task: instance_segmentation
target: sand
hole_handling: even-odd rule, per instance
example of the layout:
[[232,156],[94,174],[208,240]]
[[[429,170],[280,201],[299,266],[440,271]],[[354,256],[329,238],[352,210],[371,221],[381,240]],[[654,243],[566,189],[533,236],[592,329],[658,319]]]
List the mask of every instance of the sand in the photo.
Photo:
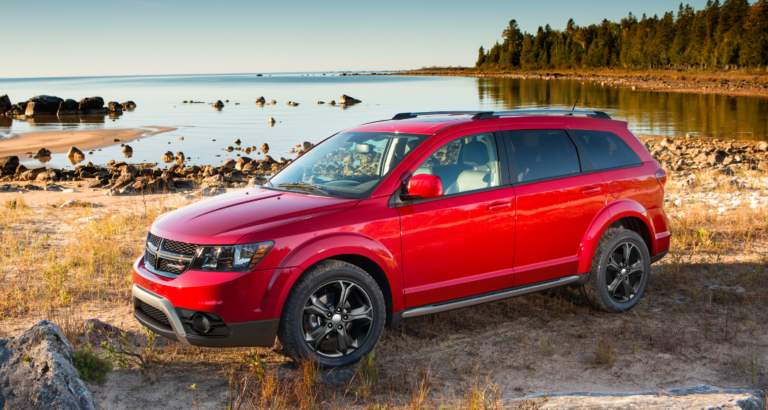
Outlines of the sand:
[[[0,157],[15,155],[23,158],[27,152],[35,152],[44,147],[54,153],[65,153],[73,146],[83,151],[109,146],[115,144],[128,142],[143,137],[147,137],[161,133],[177,130],[173,127],[145,126],[140,129],[110,129],[75,131],[53,131],[25,133],[6,139],[0,139]],[[113,140],[120,139],[119,143]]]

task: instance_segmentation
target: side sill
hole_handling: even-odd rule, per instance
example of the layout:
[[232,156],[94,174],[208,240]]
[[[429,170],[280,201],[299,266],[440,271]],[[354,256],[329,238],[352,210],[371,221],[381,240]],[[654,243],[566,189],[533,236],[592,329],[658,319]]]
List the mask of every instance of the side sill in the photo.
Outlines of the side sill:
[[546,290],[558,287],[574,284],[587,275],[572,275],[550,281],[528,285],[521,287],[508,289],[440,303],[413,308],[393,313],[392,317],[391,326],[396,324],[402,320],[457,309],[514,297]]

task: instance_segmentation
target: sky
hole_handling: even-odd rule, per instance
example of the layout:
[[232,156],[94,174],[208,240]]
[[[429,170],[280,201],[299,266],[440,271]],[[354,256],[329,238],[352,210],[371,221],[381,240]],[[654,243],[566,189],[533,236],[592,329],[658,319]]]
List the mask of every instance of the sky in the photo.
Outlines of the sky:
[[[223,73],[257,73],[362,70],[394,70],[436,66],[474,66],[479,46],[489,47],[497,41],[509,20],[516,19],[523,30],[534,33],[538,27],[550,24],[553,29],[564,29],[569,17],[581,26],[606,20],[618,21],[631,11],[638,16],[677,11],[679,2],[658,0],[633,1],[619,0],[582,1],[564,0],[533,1],[529,0],[439,1],[329,1],[153,0],[77,0],[68,2],[47,0],[26,1],[0,0],[0,12],[4,46],[0,56],[0,78]],[[689,3],[697,10],[704,7],[706,0],[694,0]]]

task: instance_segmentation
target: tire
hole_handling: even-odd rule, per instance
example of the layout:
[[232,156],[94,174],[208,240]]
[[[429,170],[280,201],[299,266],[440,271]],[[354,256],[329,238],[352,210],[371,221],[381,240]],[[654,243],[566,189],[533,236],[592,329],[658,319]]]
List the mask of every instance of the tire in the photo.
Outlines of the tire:
[[[590,275],[587,281],[580,289],[581,296],[595,308],[606,312],[619,313],[627,311],[635,307],[647,288],[650,274],[650,256],[647,246],[643,240],[637,233],[621,228],[609,228],[604,234],[599,243],[592,264]],[[629,261],[624,259],[629,251]]]
[[337,260],[329,260],[320,263],[309,270],[297,280],[286,301],[278,328],[278,339],[291,357],[298,361],[305,359],[311,359],[325,368],[344,367],[358,362],[364,355],[368,355],[374,348],[382,334],[386,318],[386,310],[384,297],[376,281],[367,273],[357,266]]

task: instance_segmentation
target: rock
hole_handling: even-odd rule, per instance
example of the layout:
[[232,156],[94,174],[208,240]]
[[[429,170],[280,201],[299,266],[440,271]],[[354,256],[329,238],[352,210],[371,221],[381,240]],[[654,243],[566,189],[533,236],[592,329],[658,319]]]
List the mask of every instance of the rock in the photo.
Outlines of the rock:
[[707,162],[711,163],[712,164],[721,163],[725,160],[725,156],[721,154],[721,151],[718,151],[718,152],[711,155],[707,157]]
[[261,147],[261,152],[265,154],[267,154],[269,151],[269,145],[267,143],[263,143]]
[[69,150],[67,154],[67,158],[71,161],[73,165],[82,161],[85,160],[85,156],[82,151],[81,151],[77,148],[73,146]]
[[97,406],[95,398],[73,365],[74,355],[74,348],[65,337],[57,325],[46,320],[41,320],[19,336],[0,339],[0,381],[0,401],[4,408],[24,410],[29,409],[56,409],[67,410],[72,409],[95,410]]
[[185,157],[183,153],[184,152],[177,152],[175,156],[175,157],[177,164],[183,164],[184,160],[185,162]]
[[226,149],[227,152],[231,152],[234,151],[234,147],[230,146],[229,145]]
[[247,147],[243,150],[246,154],[250,154],[252,151],[251,147]]
[[298,106],[300,104],[297,102],[291,102],[290,105],[294,107]]
[[216,187],[226,187],[226,183],[225,178],[221,175],[220,174],[209,177],[203,179],[203,185],[205,186]]
[[58,207],[60,208],[64,208],[80,206],[85,206],[89,203],[78,200],[68,200]]
[[274,125],[276,122],[276,120],[274,118],[270,117],[268,121],[268,122],[270,125]]
[[123,175],[130,175],[135,178],[139,172],[139,170],[136,166],[128,164],[119,168],[120,170],[120,174]]
[[84,333],[86,336],[86,340],[92,344],[98,346],[104,341],[112,340],[124,330],[95,318],[86,320],[85,324]]
[[761,150],[762,151],[768,151],[768,141],[762,141],[757,145],[757,149]]
[[196,197],[205,197],[218,195],[226,192],[226,190],[221,188],[211,186],[209,187],[205,187],[198,191],[193,194]]
[[236,164],[235,160],[231,159],[227,159],[223,164],[222,167],[227,168],[234,169],[236,165]]
[[336,104],[335,100],[332,100],[327,103],[329,105],[336,105]]
[[52,169],[45,169],[42,171],[37,173],[36,178],[35,176],[35,181],[40,182],[58,181],[59,177],[56,172]]
[[219,108],[219,109],[224,107],[224,103],[220,100],[217,101],[217,102],[213,104],[214,109],[215,108]]
[[122,151],[125,156],[129,158],[132,156],[133,152],[133,150],[131,146],[127,145],[125,145],[122,150]]
[[306,151],[313,147],[313,144],[307,141],[306,141],[302,143],[302,150],[305,151]]
[[[19,164],[16,168],[15,173],[15,175],[19,176],[28,170],[23,164]],[[0,169],[2,168],[1,166]]]
[[178,179],[173,182],[175,188],[185,190],[191,190],[195,188],[195,184],[193,181],[184,179]]
[[38,175],[41,173],[46,171],[46,168],[36,168],[23,172],[19,177],[20,180],[28,181],[32,181],[36,180]]
[[51,155],[51,151],[45,148],[40,148],[33,156],[33,158],[50,157]]
[[2,114],[11,109],[12,105],[12,104],[7,94],[3,94],[5,95],[0,96],[0,114]]
[[79,103],[72,99],[67,99],[60,102],[59,107],[57,112],[57,116],[70,115],[77,115],[79,108]]
[[168,151],[161,156],[161,160],[165,163],[169,163],[174,161],[174,156],[173,152],[169,151]]
[[79,105],[79,111],[84,114],[104,114],[108,111],[104,107],[104,102],[103,98],[97,96],[81,99]]
[[741,295],[745,293],[745,289],[742,287],[731,287],[725,286],[713,285],[709,287],[709,290],[716,291],[720,291],[728,293],[737,294]]
[[241,141],[238,137],[238,139],[236,139],[235,144],[239,146],[240,144],[241,146]]
[[108,103],[108,110],[113,113],[118,112],[122,112],[123,109],[121,104],[113,101]]
[[350,105],[359,103],[362,101],[346,95],[342,95],[340,98],[340,104]]
[[56,115],[56,114],[63,99],[54,96],[40,95],[41,96],[36,96],[30,99],[26,107],[24,114],[28,117],[33,117],[37,115]]
[[248,183],[246,187],[261,186],[265,185],[267,180],[266,178],[260,177],[252,177],[248,182]]
[[131,110],[136,108],[136,104],[132,101],[128,101],[121,104],[123,110]]
[[270,104],[275,105],[276,104],[276,100],[272,100],[271,99]]
[[117,179],[114,184],[114,188],[121,188],[130,184],[134,182],[134,177],[130,174],[121,174]]
[[203,176],[206,177],[216,175],[218,172],[215,168],[209,165],[205,167],[205,168],[203,171]]
[[6,175],[15,174],[16,170],[19,165],[19,160],[17,156],[7,156],[5,157],[0,157],[0,175]]
[[258,98],[255,101],[256,104],[265,104],[266,101],[264,97],[262,96]]
[[325,104],[325,102],[319,100],[315,102],[317,103],[316,104],[320,105],[321,104]]
[[270,156],[268,155],[265,155],[264,163],[268,164],[272,164],[277,162]]
[[25,114],[28,103],[29,102],[25,101],[14,105],[7,111],[6,110],[6,115],[16,116],[20,116]]

